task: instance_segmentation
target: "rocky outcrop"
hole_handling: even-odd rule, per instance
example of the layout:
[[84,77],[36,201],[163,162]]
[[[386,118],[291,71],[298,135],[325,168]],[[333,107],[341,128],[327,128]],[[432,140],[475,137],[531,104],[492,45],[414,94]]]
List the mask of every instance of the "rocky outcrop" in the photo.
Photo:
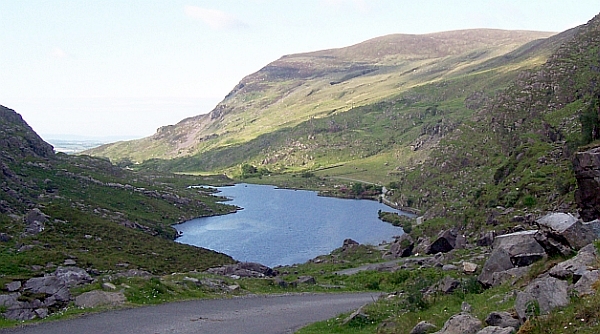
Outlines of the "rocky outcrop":
[[422,321],[416,324],[410,332],[410,334],[423,334],[432,333],[437,327],[434,325],[430,323],[425,321]]
[[510,327],[511,328],[517,329],[520,327],[520,323],[519,319],[513,317],[510,313],[506,312],[492,312],[486,317],[485,322],[488,326],[492,326],[504,328]]
[[581,218],[585,221],[591,221],[600,218],[600,146],[586,151],[576,153],[573,162],[574,171],[578,186],[575,195],[575,199],[579,208]]
[[45,318],[49,313],[64,308],[71,300],[70,288],[89,283],[93,280],[83,269],[75,267],[59,267],[54,273],[41,277],[35,277],[28,280],[23,284],[15,283],[11,283],[5,287],[14,292],[7,295],[0,295],[0,304],[6,311],[2,313],[5,318],[16,320],[29,320],[37,318]]

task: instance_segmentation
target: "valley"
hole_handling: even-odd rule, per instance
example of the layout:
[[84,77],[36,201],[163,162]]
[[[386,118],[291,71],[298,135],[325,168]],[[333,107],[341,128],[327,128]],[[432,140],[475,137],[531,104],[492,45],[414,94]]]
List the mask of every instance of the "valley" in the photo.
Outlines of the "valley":
[[[299,333],[413,333],[423,326],[421,333],[596,333],[600,325],[598,282],[600,275],[600,183],[600,18],[599,14],[583,25],[560,33],[490,30],[466,30],[423,35],[388,35],[349,47],[285,56],[243,79],[210,113],[187,118],[175,125],[162,127],[152,137],[100,146],[77,155],[57,153],[32,130],[16,111],[0,106],[0,168],[1,172],[0,215],[0,326],[11,327],[23,320],[56,319],[100,310],[201,298],[234,298],[257,294],[380,291],[386,296],[353,312],[299,329]],[[323,196],[384,200],[396,207],[418,213],[416,220],[380,211],[380,218],[403,228],[405,233],[386,244],[374,246],[347,239],[332,252],[301,263],[272,268],[256,263],[239,262],[225,254],[174,242],[178,232],[170,225],[193,218],[229,214],[239,209],[208,188],[196,188],[189,185],[224,185],[242,182],[274,185],[284,188],[317,190]]]

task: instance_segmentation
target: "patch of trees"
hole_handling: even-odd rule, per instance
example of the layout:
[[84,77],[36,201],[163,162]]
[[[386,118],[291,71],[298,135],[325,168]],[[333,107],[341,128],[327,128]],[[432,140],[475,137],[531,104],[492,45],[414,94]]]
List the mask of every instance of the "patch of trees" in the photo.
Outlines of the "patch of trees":
[[257,177],[261,178],[264,175],[266,175],[270,173],[268,169],[263,167],[259,168],[255,166],[250,164],[245,163],[240,166],[241,172],[241,178],[243,179],[253,177]]

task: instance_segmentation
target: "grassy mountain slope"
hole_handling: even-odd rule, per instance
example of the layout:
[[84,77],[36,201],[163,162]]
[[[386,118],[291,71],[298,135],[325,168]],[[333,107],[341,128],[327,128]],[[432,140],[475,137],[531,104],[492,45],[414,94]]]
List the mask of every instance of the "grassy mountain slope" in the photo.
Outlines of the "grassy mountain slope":
[[[0,188],[0,286],[12,279],[38,275],[62,263],[67,259],[75,260],[78,266],[102,272],[118,271],[124,268],[140,268],[156,273],[166,273],[197,269],[233,262],[230,257],[212,251],[173,242],[176,233],[171,224],[195,217],[229,212],[232,208],[217,203],[217,198],[210,194],[187,188],[188,185],[207,181],[191,177],[131,172],[114,166],[106,160],[84,156],[55,155],[51,146],[43,141],[13,110],[0,106]],[[36,228],[35,220],[41,222],[41,228]]]
[[466,30],[423,35],[391,35],[373,39],[351,47],[285,56],[243,79],[210,114],[188,118],[175,125],[160,128],[154,136],[140,140],[112,144],[89,151],[90,154],[107,157],[114,161],[126,159],[139,162],[154,158],[165,159],[188,156],[242,144],[283,128],[291,128],[310,119],[337,115],[357,107],[373,104],[427,84],[431,85],[458,78],[480,74],[485,77],[490,69],[498,73],[511,73],[519,69],[531,67],[544,61],[548,52],[527,52],[527,57],[509,56],[512,52],[533,41],[550,36],[550,33],[519,31],[481,30]]

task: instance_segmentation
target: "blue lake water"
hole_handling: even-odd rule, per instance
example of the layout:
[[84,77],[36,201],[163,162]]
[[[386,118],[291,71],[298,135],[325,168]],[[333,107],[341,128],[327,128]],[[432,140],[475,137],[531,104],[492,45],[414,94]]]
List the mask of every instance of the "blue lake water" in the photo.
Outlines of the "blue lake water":
[[176,241],[210,249],[227,254],[240,261],[258,262],[268,266],[287,265],[304,262],[319,255],[327,254],[342,245],[344,239],[350,238],[364,244],[376,245],[385,240],[391,241],[392,237],[403,234],[402,228],[393,226],[378,219],[378,210],[390,211],[405,214],[375,201],[343,199],[317,196],[317,192],[283,189],[279,189],[273,186],[239,184],[229,187],[220,187],[221,195],[232,199],[229,203],[244,208],[236,213],[222,216],[199,218],[173,226],[183,235]]

